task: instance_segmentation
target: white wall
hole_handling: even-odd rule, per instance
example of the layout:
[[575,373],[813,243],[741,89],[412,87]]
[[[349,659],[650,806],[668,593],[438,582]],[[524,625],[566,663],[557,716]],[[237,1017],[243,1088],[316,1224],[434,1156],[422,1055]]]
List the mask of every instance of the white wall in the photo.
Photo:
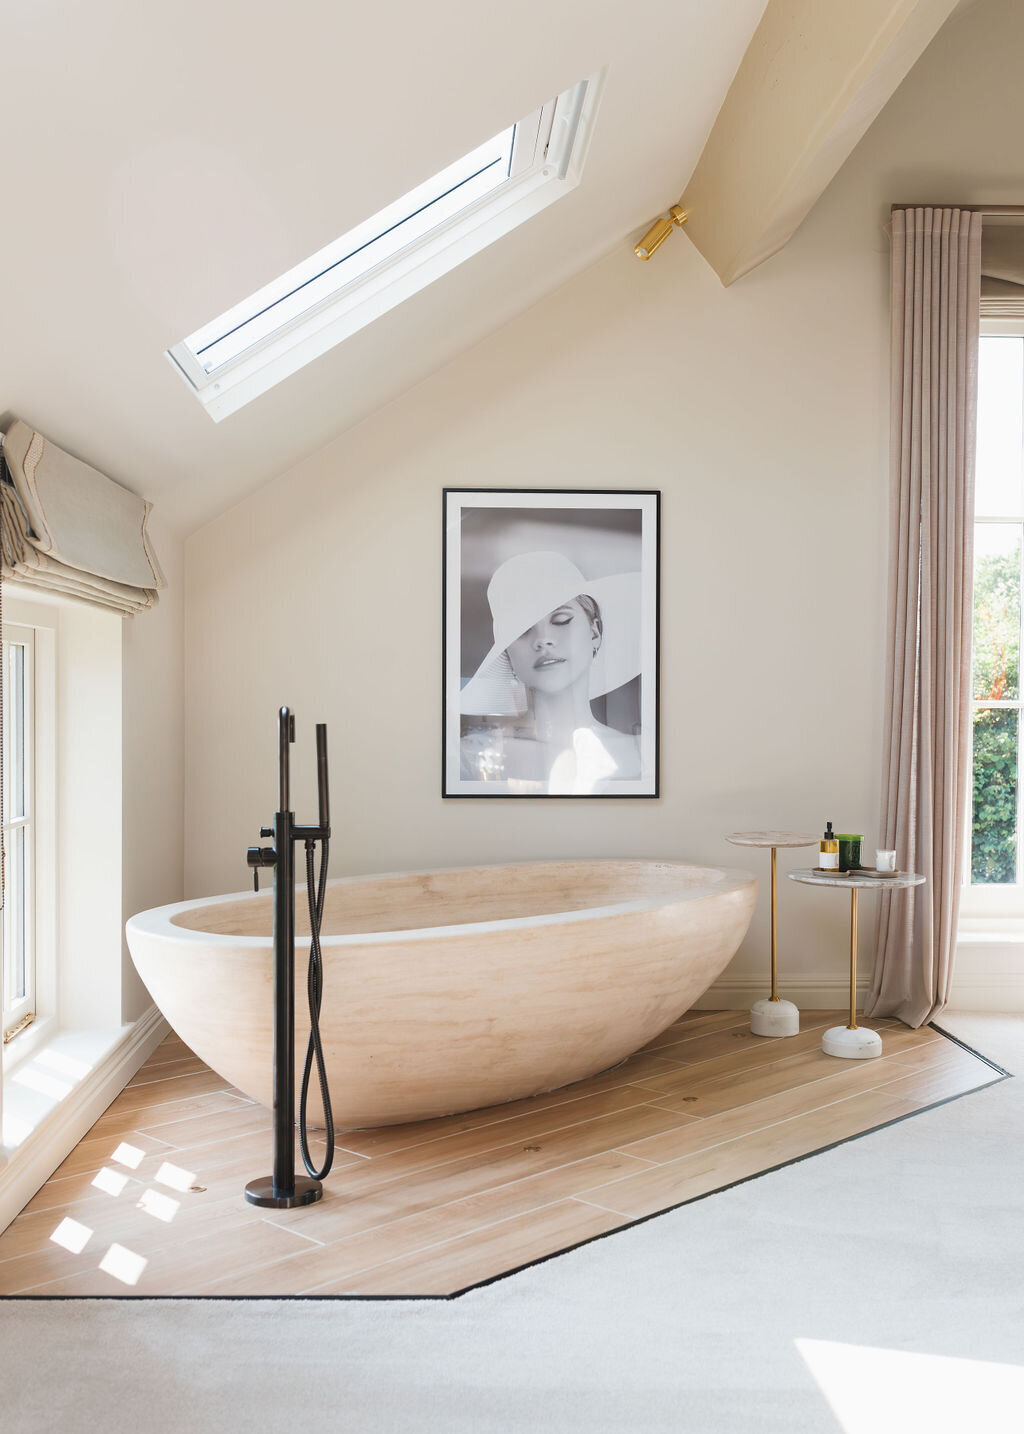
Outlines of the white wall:
[[[151,524],[151,536],[168,584],[154,609],[123,620],[122,885],[124,918],[142,910],[181,899],[183,891],[183,551],[181,537],[156,521]],[[152,1002],[137,974],[126,947],[123,943],[122,1020],[135,1021]]]
[[[648,266],[635,261],[627,241],[563,289],[189,539],[186,545],[186,894],[242,889],[248,883],[243,853],[275,806],[275,709],[286,701],[298,714],[296,807],[301,820],[313,816],[313,722],[330,723],[335,874],[535,856],[651,854],[761,867],[722,840],[735,827],[773,826],[864,831],[869,848],[877,837],[887,522],[888,336],[888,211],[891,201],[1021,199],[1016,59],[1024,45],[1024,11],[1005,0],[980,0],[942,31],[788,248],[728,291],[678,236]],[[443,485],[662,488],[662,799],[658,801],[443,801],[440,796],[440,495]],[[780,917],[784,968],[798,984],[843,987],[846,902],[782,882]],[[737,991],[764,970],[765,901],[729,974]],[[869,965],[873,914],[864,912],[862,949]],[[807,860],[798,853],[781,857],[782,871]]]

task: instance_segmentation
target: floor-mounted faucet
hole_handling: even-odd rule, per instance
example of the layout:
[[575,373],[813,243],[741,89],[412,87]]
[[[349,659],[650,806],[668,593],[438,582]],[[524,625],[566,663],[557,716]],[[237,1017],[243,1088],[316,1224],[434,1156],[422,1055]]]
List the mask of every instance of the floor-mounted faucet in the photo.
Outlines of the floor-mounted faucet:
[[[318,1022],[322,982],[320,931],[326,886],[330,831],[326,724],[316,725],[317,769],[319,820],[317,826],[297,825],[290,807],[290,744],[295,741],[295,717],[286,706],[279,711],[279,806],[271,828],[261,828],[260,837],[273,837],[273,847],[249,847],[247,857],[257,891],[259,868],[273,868],[274,1006],[273,1134],[274,1138],[273,1175],[252,1181],[245,1188],[246,1199],[258,1207],[285,1208],[313,1203],[322,1197],[322,1181],[333,1161],[333,1129]],[[312,935],[309,979],[311,1030],[302,1084],[299,1134],[309,1178],[295,1176],[294,958],[295,944],[295,843],[305,842],[307,887]],[[305,1125],[305,1106],[309,1079],[314,1059],[317,1065],[327,1128],[327,1157],[323,1170],[315,1171],[309,1156]],[[319,843],[321,851],[319,880],[314,893],[314,848]]]

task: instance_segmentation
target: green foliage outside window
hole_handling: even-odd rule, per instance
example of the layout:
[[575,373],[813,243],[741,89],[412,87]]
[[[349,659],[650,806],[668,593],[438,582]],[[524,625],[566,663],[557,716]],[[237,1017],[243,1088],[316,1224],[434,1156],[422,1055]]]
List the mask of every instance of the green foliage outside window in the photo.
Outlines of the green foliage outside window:
[[[974,713],[973,812],[971,881],[975,883],[1013,883],[1016,879],[1016,831],[1018,747],[1018,714],[1015,709],[978,709]],[[978,559],[975,572],[973,693],[976,700],[995,701],[1016,698],[1019,693],[1020,553],[1019,541],[1009,552],[984,555]]]

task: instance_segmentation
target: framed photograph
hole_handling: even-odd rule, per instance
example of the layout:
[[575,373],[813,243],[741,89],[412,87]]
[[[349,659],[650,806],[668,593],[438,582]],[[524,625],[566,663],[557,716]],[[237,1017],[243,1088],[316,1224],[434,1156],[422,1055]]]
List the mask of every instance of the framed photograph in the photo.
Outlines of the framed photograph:
[[659,491],[473,489],[444,489],[443,698],[443,797],[658,797]]

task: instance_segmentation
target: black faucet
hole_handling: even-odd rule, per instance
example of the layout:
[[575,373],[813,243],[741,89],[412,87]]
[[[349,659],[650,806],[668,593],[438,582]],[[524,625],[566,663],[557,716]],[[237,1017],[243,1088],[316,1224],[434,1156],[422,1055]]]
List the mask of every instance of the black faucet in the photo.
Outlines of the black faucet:
[[[290,804],[289,745],[295,741],[295,717],[286,706],[279,711],[279,806],[271,828],[261,828],[260,838],[273,837],[273,847],[248,847],[247,861],[253,872],[256,891],[260,867],[273,867],[274,991],[274,1073],[273,1092],[274,1142],[273,1176],[251,1181],[245,1188],[246,1200],[258,1206],[285,1208],[313,1203],[322,1197],[322,1181],[295,1176],[294,964],[295,934],[295,842],[304,842],[310,853],[314,843],[321,843],[322,870],[325,875],[330,831],[326,724],[316,724],[319,823],[315,825],[297,825]],[[314,940],[318,949],[320,908],[309,891]]]

